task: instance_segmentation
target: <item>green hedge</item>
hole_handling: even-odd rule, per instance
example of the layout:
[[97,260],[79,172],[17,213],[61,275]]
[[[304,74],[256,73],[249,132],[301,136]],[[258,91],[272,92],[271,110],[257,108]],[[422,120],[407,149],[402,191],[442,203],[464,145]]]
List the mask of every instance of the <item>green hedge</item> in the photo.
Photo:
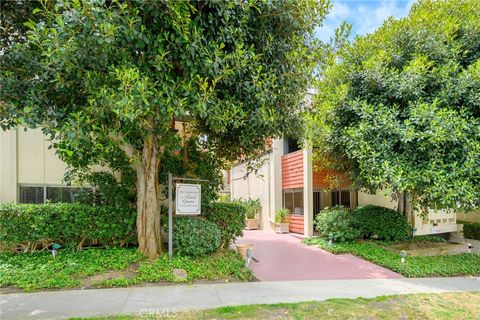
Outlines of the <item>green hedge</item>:
[[346,209],[342,207],[337,206],[332,208],[327,208],[323,210],[316,216],[315,221],[315,226],[316,230],[320,232],[321,236],[327,239],[331,233],[332,239],[337,242],[350,241],[358,238],[360,234],[358,230],[353,226],[352,221],[352,216],[350,212]]
[[80,249],[82,245],[96,243],[107,246],[122,246],[135,240],[135,224],[136,214],[134,210],[99,206],[94,207],[80,204],[56,203],[54,204],[8,204],[0,205],[0,242],[4,247],[25,252],[38,250],[44,248],[52,243],[60,243],[63,247]]
[[173,246],[175,254],[181,255],[196,256],[212,253],[220,248],[221,232],[215,223],[209,221],[201,217],[175,217],[173,221]]
[[464,221],[459,221],[457,222],[463,224],[463,229],[464,237],[469,239],[473,239],[480,240],[480,223],[476,223]]
[[204,214],[207,219],[217,225],[221,232],[221,247],[226,248],[238,237],[242,236],[245,228],[246,208],[242,204],[231,202],[213,202],[204,209]]
[[396,211],[385,207],[370,205],[366,205],[355,209],[352,214],[353,222],[354,227],[358,229],[361,233],[361,237],[367,239],[394,241],[402,241],[409,238],[411,229],[406,218]]

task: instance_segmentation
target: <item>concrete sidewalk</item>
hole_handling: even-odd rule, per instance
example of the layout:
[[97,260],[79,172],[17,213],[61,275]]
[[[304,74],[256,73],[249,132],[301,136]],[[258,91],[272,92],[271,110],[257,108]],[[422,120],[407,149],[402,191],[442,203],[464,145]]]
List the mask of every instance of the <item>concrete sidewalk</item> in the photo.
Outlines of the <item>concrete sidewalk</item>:
[[191,285],[186,285],[155,287],[142,287],[111,289],[62,291],[14,294],[7,294],[0,296],[0,316],[1,320],[20,319],[60,319],[72,317],[81,317],[124,314],[144,314],[148,313],[165,314],[187,310],[216,308],[222,306],[253,304],[263,304],[320,300],[332,298],[352,298],[363,297],[367,298],[384,295],[416,293],[429,293],[471,291],[480,291],[480,277],[456,278],[380,279],[289,281]]

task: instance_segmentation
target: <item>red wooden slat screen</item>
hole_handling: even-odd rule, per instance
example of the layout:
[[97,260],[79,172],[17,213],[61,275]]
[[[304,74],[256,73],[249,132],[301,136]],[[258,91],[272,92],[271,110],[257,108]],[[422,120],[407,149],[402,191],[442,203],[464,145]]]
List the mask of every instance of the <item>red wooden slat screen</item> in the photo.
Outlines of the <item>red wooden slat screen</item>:
[[304,216],[302,215],[297,215],[291,214],[287,216],[287,221],[289,224],[289,231],[293,233],[297,233],[302,234],[304,233]]
[[295,152],[287,154],[282,157],[282,189],[303,188],[303,152],[304,151],[300,150]]

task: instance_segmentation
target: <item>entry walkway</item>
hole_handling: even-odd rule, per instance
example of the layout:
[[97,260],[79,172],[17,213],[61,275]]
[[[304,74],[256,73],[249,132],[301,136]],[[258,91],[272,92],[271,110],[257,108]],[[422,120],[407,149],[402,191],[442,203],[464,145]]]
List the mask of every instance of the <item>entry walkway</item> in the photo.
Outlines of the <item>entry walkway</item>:
[[293,234],[277,234],[271,231],[256,230],[244,231],[244,237],[237,240],[237,243],[252,243],[254,246],[252,253],[254,259],[250,266],[258,280],[263,281],[311,280],[350,279],[373,279],[402,278],[402,276],[389,270],[349,254],[343,255],[335,255],[314,246],[307,246],[302,243],[302,236]]
[[262,282],[169,286],[157,287],[141,287],[110,289],[82,290],[14,294],[0,295],[0,316],[1,320],[62,319],[73,317],[89,317],[107,315],[129,314],[144,315],[148,314],[167,315],[182,311],[214,308],[223,306],[311,301],[315,300],[319,301],[331,298],[354,298],[361,297],[368,298],[384,295],[416,293],[430,293],[472,291],[480,291],[480,277],[465,278],[389,279],[341,280]]

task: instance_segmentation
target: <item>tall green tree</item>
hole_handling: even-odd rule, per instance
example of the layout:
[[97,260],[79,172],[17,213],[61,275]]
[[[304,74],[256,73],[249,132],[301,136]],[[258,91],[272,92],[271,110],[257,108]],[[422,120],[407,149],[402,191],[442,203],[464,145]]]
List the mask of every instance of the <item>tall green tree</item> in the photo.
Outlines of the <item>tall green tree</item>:
[[97,164],[105,164],[116,170],[128,163],[136,172],[138,249],[150,258],[161,254],[161,245],[158,171],[164,154],[174,151],[181,138],[174,129],[175,120],[187,120],[190,134],[201,138],[201,148],[206,148],[222,159],[234,159],[240,155],[253,157],[264,150],[266,138],[282,135],[292,124],[309,82],[313,65],[312,55],[317,45],[313,29],[320,24],[329,6],[328,0],[278,1],[183,1],[173,0],[151,1],[145,0],[115,1],[72,0],[57,2],[34,11],[38,18],[25,23],[30,30],[25,41],[14,46],[1,56],[2,69],[0,75],[0,123],[5,129],[22,123],[32,127],[41,126],[46,134],[50,135],[61,158],[73,167],[87,167]]
[[305,115],[307,140],[316,148],[316,157],[326,167],[346,172],[357,187],[373,192],[379,189],[388,190],[401,201],[404,194],[414,207],[424,208],[469,210],[480,206],[480,2],[473,0],[447,0],[435,1],[423,0],[414,4],[408,17],[397,20],[389,18],[374,33],[356,38],[352,43],[346,43],[332,52],[321,70],[318,83],[318,94],[311,110]]
[[26,39],[26,32],[28,31],[28,27],[24,23],[27,21],[35,18],[33,11],[41,7],[40,1],[36,0],[12,0],[10,1],[0,1],[0,47],[3,51],[11,45],[22,41]]

